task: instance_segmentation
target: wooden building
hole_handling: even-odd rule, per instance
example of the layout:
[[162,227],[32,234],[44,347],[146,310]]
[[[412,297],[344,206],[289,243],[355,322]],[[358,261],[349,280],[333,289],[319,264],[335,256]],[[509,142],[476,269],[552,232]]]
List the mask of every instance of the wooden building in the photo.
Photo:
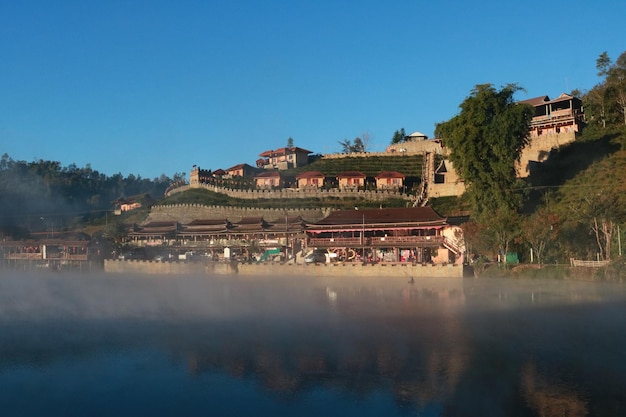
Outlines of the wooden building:
[[440,216],[430,207],[415,207],[411,208],[403,208],[348,210],[335,211],[319,222],[307,225],[307,243],[310,247],[335,252],[340,260],[351,261],[375,262],[384,261],[388,262],[441,263],[459,263],[463,261],[464,251],[459,239],[455,239],[460,229],[456,226],[450,225],[445,218]]

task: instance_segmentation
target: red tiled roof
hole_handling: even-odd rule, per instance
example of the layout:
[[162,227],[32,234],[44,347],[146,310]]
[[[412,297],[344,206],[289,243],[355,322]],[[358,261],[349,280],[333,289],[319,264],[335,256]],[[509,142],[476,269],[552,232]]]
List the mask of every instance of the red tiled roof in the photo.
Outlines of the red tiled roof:
[[290,148],[285,147],[274,150],[265,151],[258,156],[270,158],[271,157],[281,156],[293,153],[304,153],[308,154],[313,152],[311,151],[297,147],[292,147]]
[[245,163],[241,163],[243,164],[239,164],[227,169],[226,171],[232,171],[241,169],[247,166],[248,167],[253,168],[253,167]]
[[347,171],[345,172],[339,173],[336,178],[366,178],[366,175],[361,172],[357,171]]
[[281,178],[281,174],[277,171],[265,171],[255,176],[255,179],[268,178]]
[[374,178],[378,179],[391,178],[400,178],[404,179],[405,175],[396,171],[384,171],[380,173]]
[[424,223],[445,225],[446,219],[438,214],[430,207],[413,207],[411,208],[364,209],[362,210],[342,210],[333,212],[316,223],[310,225],[311,227],[320,226],[335,226],[371,224],[390,224],[413,223]]
[[325,178],[325,176],[322,172],[318,171],[306,171],[308,172],[303,172],[296,176],[297,179],[316,178]]

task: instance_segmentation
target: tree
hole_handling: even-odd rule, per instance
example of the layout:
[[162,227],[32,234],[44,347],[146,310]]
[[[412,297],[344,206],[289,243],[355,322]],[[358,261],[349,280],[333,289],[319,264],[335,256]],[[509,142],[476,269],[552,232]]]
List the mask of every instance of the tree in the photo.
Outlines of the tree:
[[534,214],[525,218],[522,223],[522,235],[531,247],[539,265],[541,265],[543,255],[548,243],[557,239],[559,219],[555,214],[551,213],[544,207],[532,213]]
[[599,55],[599,56],[596,60],[596,68],[598,71],[597,75],[600,77],[606,77],[609,73],[609,72],[611,65],[611,60],[606,50]]
[[450,120],[436,125],[435,134],[443,140],[444,145],[450,148],[450,158],[459,174],[466,184],[466,188],[474,213],[479,216],[486,213],[494,213],[498,208],[517,209],[521,203],[521,199],[514,186],[517,180],[516,164],[519,160],[522,149],[528,144],[530,123],[534,114],[534,108],[526,104],[518,104],[513,101],[513,94],[521,89],[515,84],[508,85],[497,91],[490,83],[476,86],[460,106],[461,112]]
[[287,147],[289,148],[293,148],[294,146],[294,141],[292,137],[289,137],[287,141]]
[[406,136],[404,128],[399,129],[401,130],[396,130],[391,140],[391,144],[396,144],[404,142],[406,142]]
[[343,141],[339,141],[339,143],[342,147],[342,153],[360,153],[366,151],[366,146],[361,138],[356,137],[353,142],[348,139],[344,139]]

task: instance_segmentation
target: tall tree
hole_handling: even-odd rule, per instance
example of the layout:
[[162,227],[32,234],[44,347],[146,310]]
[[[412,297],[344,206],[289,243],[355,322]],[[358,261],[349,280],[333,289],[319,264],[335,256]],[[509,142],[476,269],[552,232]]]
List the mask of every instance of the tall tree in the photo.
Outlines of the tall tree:
[[404,127],[399,130],[395,131],[391,140],[391,144],[396,144],[401,143],[406,141],[406,136]]
[[516,165],[519,160],[521,151],[528,144],[530,123],[534,114],[534,108],[530,105],[515,103],[512,96],[521,88],[514,84],[506,85],[499,92],[490,84],[483,84],[475,87],[469,96],[460,105],[461,112],[450,120],[436,125],[435,133],[450,150],[450,158],[458,172],[459,176],[465,181],[469,198],[475,215],[479,216],[495,212],[500,207],[516,211],[521,203],[521,197],[514,187],[517,180]]
[[287,147],[289,148],[293,148],[294,146],[294,141],[292,137],[289,137],[287,141]]
[[607,51],[603,51],[596,60],[596,68],[598,71],[597,75],[600,77],[606,77],[609,73],[610,68],[612,63]]

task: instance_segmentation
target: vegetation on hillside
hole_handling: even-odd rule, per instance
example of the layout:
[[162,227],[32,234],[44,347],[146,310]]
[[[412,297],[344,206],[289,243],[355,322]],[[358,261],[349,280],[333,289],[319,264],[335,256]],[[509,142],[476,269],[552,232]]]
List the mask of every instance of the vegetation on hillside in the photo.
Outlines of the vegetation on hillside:
[[318,158],[308,165],[288,170],[282,171],[286,176],[295,176],[301,172],[310,171],[319,171],[330,177],[335,176],[342,172],[349,171],[360,171],[369,177],[373,177],[383,171],[398,171],[409,177],[421,180],[423,161],[423,155],[397,155],[387,156],[373,155],[365,157],[351,157],[347,156],[339,159],[332,158]]
[[180,178],[171,179],[163,175],[152,180],[132,175],[124,177],[120,174],[108,176],[93,169],[89,165],[81,168],[73,164],[63,168],[59,162],[40,160],[31,162],[15,161],[5,153],[0,160],[0,225],[2,234],[19,235],[29,232],[51,229],[61,230],[68,227],[77,227],[100,218],[106,219],[107,213],[112,210],[113,202],[119,198],[145,194],[149,194],[155,198],[161,198],[164,191],[171,182]]
[[[589,123],[575,142],[551,152],[547,161],[533,170],[531,177],[523,181],[515,180],[511,173],[513,149],[527,140],[517,135],[513,142],[507,142],[504,134],[491,135],[490,130],[498,132],[519,132],[510,126],[520,126],[526,117],[520,109],[519,117],[506,120],[493,117],[498,114],[477,99],[484,89],[478,87],[461,106],[461,114],[450,121],[438,126],[438,130],[447,146],[451,147],[460,175],[471,187],[466,196],[471,203],[472,220],[463,225],[468,249],[479,261],[484,254],[490,259],[503,258],[506,252],[516,251],[523,262],[548,263],[567,263],[570,258],[614,261],[603,273],[615,275],[624,271],[621,245],[625,236],[626,214],[626,123],[625,115],[626,79],[626,54],[622,54],[615,65],[603,55],[598,61],[599,74],[604,80],[582,97]],[[503,164],[502,169],[494,168],[494,164]],[[518,120],[519,124],[511,124],[511,120]],[[499,126],[492,125],[494,119]]]
[[[352,209],[356,206],[362,208],[373,208],[380,207],[381,203],[376,201],[369,201],[363,198],[356,198],[351,196],[343,197],[338,197],[330,196],[323,199],[319,198],[275,199],[241,199],[230,197],[224,194],[218,193],[204,189],[192,189],[185,192],[173,194],[158,203],[162,205],[183,204],[198,204],[205,205],[245,207],[256,208],[302,209],[309,208],[319,208]],[[407,202],[402,199],[387,199],[384,204],[385,207],[405,207]]]

